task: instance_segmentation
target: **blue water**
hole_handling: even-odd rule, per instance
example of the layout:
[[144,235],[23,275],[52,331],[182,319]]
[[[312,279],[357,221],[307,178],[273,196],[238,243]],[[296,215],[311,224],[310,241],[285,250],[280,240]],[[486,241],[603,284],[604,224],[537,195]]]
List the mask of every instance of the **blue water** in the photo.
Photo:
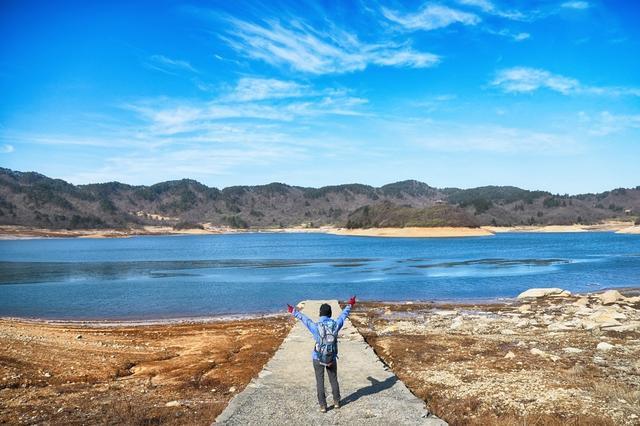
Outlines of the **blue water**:
[[344,299],[353,294],[367,300],[432,300],[491,299],[514,296],[531,287],[560,287],[576,292],[612,287],[640,286],[640,236],[609,233],[573,233],[559,234],[513,233],[486,237],[431,239],[403,239],[347,237],[318,234],[252,234],[164,237],[139,237],[124,239],[51,239],[0,241],[0,316],[36,317],[54,319],[154,319],[281,311],[286,304],[305,299]]

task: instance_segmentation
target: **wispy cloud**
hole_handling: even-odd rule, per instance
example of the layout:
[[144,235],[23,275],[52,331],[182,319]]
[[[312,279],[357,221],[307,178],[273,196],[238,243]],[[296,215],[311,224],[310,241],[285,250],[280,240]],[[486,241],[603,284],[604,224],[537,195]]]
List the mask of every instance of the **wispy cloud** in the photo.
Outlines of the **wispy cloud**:
[[403,139],[410,143],[430,150],[442,152],[478,152],[511,153],[526,152],[543,153],[547,152],[560,153],[567,153],[576,148],[576,142],[568,132],[548,132],[491,124],[477,125],[443,121],[415,120],[398,126],[394,131],[403,135]]
[[332,28],[328,31],[318,30],[301,21],[293,20],[285,24],[278,20],[271,20],[261,24],[253,23],[229,17],[228,21],[232,28],[221,38],[241,54],[277,66],[286,65],[294,70],[312,74],[336,74],[363,70],[370,65],[401,67],[423,68],[436,65],[440,60],[439,56],[431,53],[414,51],[407,43],[397,43],[390,41],[367,43],[359,40],[357,36],[339,28]]
[[516,10],[504,10],[496,7],[494,3],[488,0],[457,0],[458,3],[464,5],[478,8],[483,12],[488,14],[497,16],[508,19],[515,20],[526,20],[527,16],[523,12]]
[[194,73],[200,72],[196,69],[187,61],[177,59],[173,59],[163,55],[153,55],[148,58],[146,65],[155,70],[169,74],[175,74],[179,71],[188,71]]
[[577,79],[551,73],[547,70],[527,67],[514,67],[501,70],[497,73],[491,84],[502,89],[503,91],[511,93],[528,93],[536,91],[540,89],[547,89],[561,93],[565,95],[574,94],[585,94],[619,96],[627,95],[634,96],[640,96],[640,89],[636,88],[609,86],[590,86],[581,84]]
[[226,96],[226,100],[232,100],[244,102],[249,101],[254,101],[272,99],[279,99],[300,97],[309,94],[309,87],[293,81],[286,81],[269,78],[250,78],[241,78],[238,82],[232,93]]
[[13,153],[15,150],[14,146],[9,144],[5,144],[0,146],[0,153],[3,154]]
[[617,133],[633,129],[640,129],[640,114],[617,114],[607,111],[603,111],[593,116],[584,112],[579,113],[580,121],[586,125],[588,129],[588,133],[595,136],[607,136],[611,134]]
[[490,30],[486,30],[491,34],[509,38],[516,42],[520,42],[528,39],[532,36],[526,32],[513,32],[507,29],[503,29],[498,31]]
[[561,8],[576,9],[581,10],[588,9],[590,6],[589,2],[585,1],[568,1],[561,4]]
[[480,17],[474,14],[445,6],[436,4],[425,4],[417,13],[403,13],[383,7],[381,10],[384,17],[391,21],[401,25],[404,29],[413,31],[418,30],[424,30],[428,31],[446,27],[458,23],[465,25],[476,25],[481,21]]

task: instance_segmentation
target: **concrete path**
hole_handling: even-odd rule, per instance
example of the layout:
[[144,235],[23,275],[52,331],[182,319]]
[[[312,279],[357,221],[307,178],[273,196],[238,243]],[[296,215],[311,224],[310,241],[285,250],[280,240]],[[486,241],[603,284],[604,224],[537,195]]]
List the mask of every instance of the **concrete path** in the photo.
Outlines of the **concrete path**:
[[[351,323],[347,320],[339,338],[338,378],[341,390],[342,404],[341,409],[333,409],[329,381],[325,379],[329,409],[327,413],[319,413],[315,387],[315,380],[311,358],[313,338],[306,328],[298,321],[279,349],[262,371],[244,390],[234,398],[216,420],[217,424],[236,425],[259,424],[263,425],[286,424],[307,425],[334,424],[401,425],[447,425],[443,421],[430,415],[423,401],[414,396],[394,374],[387,369]],[[321,301],[303,301],[303,312],[313,319],[317,319]],[[334,319],[342,312],[336,300],[330,302]]]

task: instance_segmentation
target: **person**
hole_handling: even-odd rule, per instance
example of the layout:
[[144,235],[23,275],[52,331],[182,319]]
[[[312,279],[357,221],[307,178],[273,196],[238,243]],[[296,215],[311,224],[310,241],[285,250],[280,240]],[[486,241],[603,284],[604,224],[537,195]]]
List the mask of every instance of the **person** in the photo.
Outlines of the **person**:
[[292,305],[287,305],[289,313],[302,322],[311,333],[316,341],[312,355],[312,360],[316,381],[317,396],[321,412],[327,412],[327,406],[324,383],[324,373],[326,369],[331,387],[334,404],[334,408],[340,408],[340,392],[337,375],[337,335],[339,331],[343,326],[345,321],[356,302],[355,295],[348,300],[347,306],[343,310],[337,320],[331,319],[332,312],[330,304],[324,303],[320,306],[319,315],[319,321],[316,323],[296,309]]

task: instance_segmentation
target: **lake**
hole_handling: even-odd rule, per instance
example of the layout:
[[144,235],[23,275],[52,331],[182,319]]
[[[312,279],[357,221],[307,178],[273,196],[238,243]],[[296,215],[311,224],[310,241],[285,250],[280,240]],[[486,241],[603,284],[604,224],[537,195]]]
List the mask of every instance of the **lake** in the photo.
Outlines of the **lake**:
[[640,287],[640,236],[600,232],[589,233],[509,233],[486,237],[451,238],[435,239],[350,237],[315,234],[246,233],[242,234],[190,236],[154,236],[119,239],[41,239],[0,241],[0,316],[34,317],[52,319],[160,319],[277,312],[304,299],[345,299],[354,294],[363,300],[489,300],[514,297],[530,287],[560,287],[577,293],[611,287]]

